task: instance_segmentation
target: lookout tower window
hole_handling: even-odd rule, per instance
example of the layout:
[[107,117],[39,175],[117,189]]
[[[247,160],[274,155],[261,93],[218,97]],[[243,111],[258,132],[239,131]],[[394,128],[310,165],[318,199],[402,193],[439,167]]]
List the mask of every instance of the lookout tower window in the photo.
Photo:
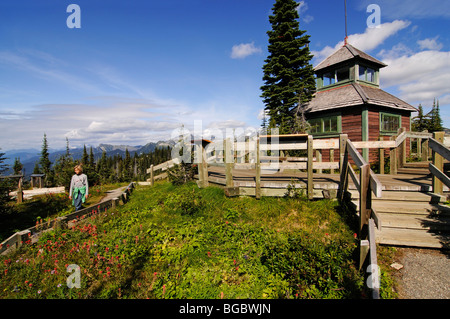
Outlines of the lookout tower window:
[[335,74],[330,72],[323,75],[323,85],[325,86],[333,84],[336,82],[335,79]]
[[361,81],[365,81],[375,83],[375,71],[374,69],[359,65],[359,80]]
[[344,68],[336,71],[336,76],[337,82],[339,82],[344,81],[349,79],[349,68]]

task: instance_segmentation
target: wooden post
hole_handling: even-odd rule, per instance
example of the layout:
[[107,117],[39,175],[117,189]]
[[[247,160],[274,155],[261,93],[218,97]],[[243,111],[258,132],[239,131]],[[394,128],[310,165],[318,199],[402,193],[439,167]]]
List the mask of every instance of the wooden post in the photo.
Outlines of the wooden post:
[[117,198],[113,198],[111,201],[112,205],[112,209],[118,208],[117,207],[119,203],[119,198],[115,197]]
[[[436,194],[442,195],[443,193],[443,184],[433,173],[432,180],[432,192]],[[436,168],[442,172],[443,172],[443,157],[439,154],[433,150],[432,153],[432,157],[433,165],[437,167]],[[433,138],[437,141],[443,144],[444,140],[444,132],[434,132],[433,134]]]
[[429,153],[429,147],[428,138],[427,138],[423,140],[422,145],[422,155],[421,157],[422,161],[428,161]]
[[[406,145],[407,139],[405,139],[401,144],[401,150],[400,148],[401,154],[399,167],[404,167],[404,166],[406,163],[406,155],[407,151]],[[406,131],[406,130],[403,126],[400,130],[400,133],[402,133]]]
[[260,153],[260,140],[258,135],[256,142],[256,165],[255,188],[255,197],[258,199],[262,198],[261,197],[261,172]]
[[203,182],[203,187],[207,187],[209,186],[208,175],[208,166],[207,162],[206,151],[202,143],[201,145],[201,152],[202,160]]
[[[316,162],[317,162],[321,163],[322,161],[322,151],[319,149],[317,149],[316,152]],[[317,169],[317,173],[321,174],[322,173],[322,169]]]
[[204,176],[203,163],[202,152],[201,145],[195,144],[194,148],[196,153],[194,157],[195,159],[199,161],[197,165],[198,165],[198,179],[199,177],[198,185],[201,189],[202,188],[204,183],[204,179],[203,174]]
[[[329,152],[329,160],[332,164],[334,161],[334,149],[330,149]],[[335,174],[335,170],[333,169],[331,169],[330,173],[333,174]]]
[[360,167],[360,197],[359,201],[360,221],[360,239],[366,239],[368,229],[367,229],[371,211],[371,202],[370,179],[370,164],[365,164]]
[[17,195],[17,203],[22,203],[23,201],[23,196],[22,183],[22,179],[24,178],[20,177],[19,179]]
[[224,145],[225,153],[225,159],[226,187],[232,187],[234,186],[232,172],[234,162],[234,158],[231,147],[231,141],[228,137],[225,141],[225,147]]
[[[379,174],[384,174],[385,159],[384,158],[384,148],[380,148],[379,151]],[[379,138],[380,141],[383,141],[383,137],[381,135]]]
[[338,192],[338,198],[342,201],[344,198],[345,193],[347,189],[348,183],[348,157],[347,148],[346,146],[348,137],[347,134],[341,134],[340,137],[339,144],[340,160],[340,164],[339,168],[340,172],[340,182]]
[[153,188],[154,184],[154,167],[153,163],[150,167],[150,184]]
[[345,155],[346,149],[346,145],[348,137],[348,135],[346,134],[340,134],[339,145],[339,149],[340,159],[339,157],[340,163],[340,172],[342,172],[343,168],[347,169],[346,165],[345,167],[343,166],[344,158],[347,156]]
[[[395,147],[390,150],[390,174],[397,174],[397,148]],[[391,136],[390,139],[391,141],[395,141],[396,137],[395,136]]]
[[308,135],[307,146],[307,159],[308,157],[307,164],[307,191],[308,199],[312,200],[314,195],[313,188],[313,139],[312,135]]
[[422,156],[422,140],[421,138],[417,138],[416,141],[416,148],[417,158],[421,158]]

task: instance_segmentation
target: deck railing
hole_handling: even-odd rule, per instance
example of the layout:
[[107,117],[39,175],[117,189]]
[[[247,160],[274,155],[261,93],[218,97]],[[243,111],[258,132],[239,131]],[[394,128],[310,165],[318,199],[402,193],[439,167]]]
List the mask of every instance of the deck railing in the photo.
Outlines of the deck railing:
[[443,184],[450,188],[450,180],[448,176],[444,173],[444,159],[450,161],[450,150],[443,144],[444,140],[444,132],[434,132],[433,137],[429,137],[428,142],[430,147],[432,151],[432,163],[429,163],[429,169],[432,174],[432,192],[436,194],[443,195]]
[[[369,286],[372,290],[372,298],[379,299],[379,289],[380,285],[379,281],[375,237],[375,226],[379,220],[375,211],[372,206],[372,193],[377,197],[382,197],[382,185],[371,169],[369,164],[365,161],[354,145],[345,133],[340,136],[341,160],[341,166],[340,185],[338,193],[338,199],[342,202],[349,198],[348,187],[349,177],[351,178],[359,194],[359,206],[358,210],[360,223],[359,224],[360,254],[360,258],[359,267],[361,268],[366,261],[368,254],[369,258],[370,285]],[[350,162],[351,158],[359,171],[359,179]]]

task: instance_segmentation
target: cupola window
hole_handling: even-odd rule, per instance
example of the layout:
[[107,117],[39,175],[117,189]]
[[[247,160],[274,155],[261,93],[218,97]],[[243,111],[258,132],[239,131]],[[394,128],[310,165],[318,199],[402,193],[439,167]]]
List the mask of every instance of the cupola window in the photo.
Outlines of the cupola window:
[[370,82],[375,83],[375,71],[374,69],[359,65],[359,80],[362,81]]

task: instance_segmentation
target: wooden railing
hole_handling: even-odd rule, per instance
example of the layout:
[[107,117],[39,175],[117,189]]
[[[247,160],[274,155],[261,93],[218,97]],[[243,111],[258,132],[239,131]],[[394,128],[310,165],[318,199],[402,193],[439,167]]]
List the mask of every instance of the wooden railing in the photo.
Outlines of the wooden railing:
[[430,137],[428,142],[430,147],[432,151],[432,163],[429,163],[429,169],[433,176],[432,181],[432,192],[436,194],[443,195],[443,184],[450,188],[450,180],[448,176],[444,173],[444,159],[450,161],[450,150],[443,144],[444,140],[444,132],[436,132],[433,134],[434,138]]
[[42,234],[52,229],[62,228],[66,228],[69,222],[74,222],[82,220],[94,214],[105,212],[118,206],[120,199],[124,204],[129,200],[129,196],[134,188],[135,184],[132,182],[127,187],[120,197],[121,198],[115,198],[101,202],[92,206],[82,209],[61,217],[57,217],[44,223],[25,229],[14,234],[0,244],[0,255],[5,255],[19,248],[26,242],[33,243],[37,241]]
[[[320,173],[325,169],[333,172],[339,169],[339,161],[334,159],[334,150],[339,150],[339,139],[315,139],[309,134],[292,134],[290,135],[272,135],[254,136],[244,142],[233,142],[229,139],[204,146],[197,144],[197,151],[203,154],[200,158],[207,159],[199,165],[199,187],[205,187],[211,182],[221,184],[220,178],[208,177],[208,167],[217,166],[225,168],[225,190],[228,195],[247,195],[259,197],[264,196],[282,196],[289,183],[283,182],[273,182],[267,181],[261,182],[261,175],[267,175],[271,172],[289,170],[307,170],[306,191],[308,198],[312,199],[318,191],[313,188],[313,170]],[[233,170],[255,170],[255,181],[242,181],[234,182],[233,177]],[[296,151],[305,150],[303,157],[286,156],[286,151]],[[325,149],[330,150],[329,162],[322,162],[321,153]],[[296,188],[304,187],[299,184],[294,184]],[[241,187],[235,187],[237,183]],[[314,150],[316,155],[314,158]]]
[[[340,136],[341,161],[340,185],[338,193],[338,199],[342,202],[352,199],[348,191],[349,177],[351,178],[359,193],[359,222],[360,258],[359,267],[361,268],[365,262],[369,253],[369,267],[378,271],[375,235],[375,224],[379,227],[379,220],[375,210],[372,208],[372,193],[377,197],[382,197],[382,185],[371,169],[369,164],[365,161],[354,145],[345,133]],[[378,273],[371,272],[370,279],[373,281],[370,287],[372,290],[372,298],[379,299],[379,280]],[[359,171],[359,179],[350,162],[350,158]]]
[[[179,158],[175,158],[173,159],[165,162],[154,166],[153,163],[147,170],[147,174],[151,174],[148,180],[153,187],[155,181],[162,179],[164,179],[168,177],[168,175],[165,171],[171,168],[180,163]],[[160,174],[155,176],[155,174],[160,171],[162,172]]]

